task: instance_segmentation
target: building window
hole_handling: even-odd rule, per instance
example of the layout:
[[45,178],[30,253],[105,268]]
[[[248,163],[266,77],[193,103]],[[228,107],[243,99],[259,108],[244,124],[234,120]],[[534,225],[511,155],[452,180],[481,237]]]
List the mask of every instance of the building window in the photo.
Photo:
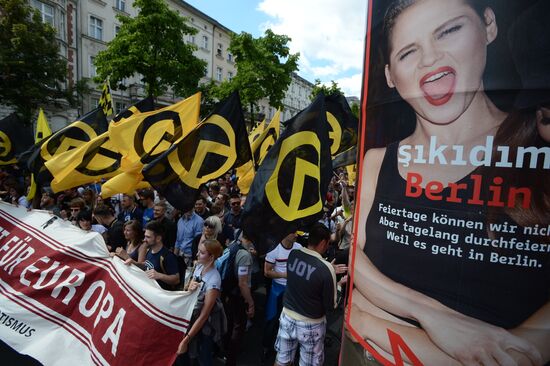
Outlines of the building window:
[[231,53],[227,53],[227,61],[229,62],[233,62],[233,55]]
[[216,77],[217,81],[222,81],[222,72],[223,72],[222,68],[218,67],[216,69]]
[[98,108],[99,104],[99,99],[97,98],[92,98],[91,101],[91,108],[93,109]]
[[206,49],[210,48],[207,46],[209,45],[209,41],[208,36],[203,36],[202,39],[202,48]]
[[33,0],[32,2],[32,6],[40,12],[42,20],[42,22],[50,24],[51,26],[55,26],[54,23],[54,10],[53,6],[41,2],[37,0]]
[[228,71],[228,80],[230,81],[232,80],[234,75],[233,76],[233,72]]
[[120,25],[115,25],[114,28],[114,36],[116,37],[120,31],[121,27]]
[[192,44],[196,44],[196,42],[195,35],[189,35],[188,38],[188,43]]
[[115,7],[116,9],[121,11],[125,11],[125,0],[115,0]]
[[102,20],[97,18],[93,16],[90,16],[89,21],[89,36],[95,38],[99,40],[102,40],[102,36],[103,22]]
[[65,17],[66,17],[65,12],[61,11],[58,12],[59,17],[58,15],[59,22],[57,32],[58,30],[58,34],[62,40],[66,40],[66,36]]
[[222,44],[220,43],[217,44],[217,49],[216,54],[217,56],[222,57]]
[[127,108],[127,104],[122,102],[115,102],[115,113],[117,113],[117,114],[123,111]]
[[96,68],[95,63],[95,56],[90,56],[89,59],[89,77],[92,78],[96,76],[97,76]]

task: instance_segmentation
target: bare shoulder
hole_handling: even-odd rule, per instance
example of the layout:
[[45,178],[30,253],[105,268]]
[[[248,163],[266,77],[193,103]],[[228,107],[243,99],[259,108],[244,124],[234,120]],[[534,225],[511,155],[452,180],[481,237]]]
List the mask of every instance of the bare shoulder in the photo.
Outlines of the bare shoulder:
[[372,180],[373,178],[375,182],[381,167],[386,151],[386,147],[382,148],[377,148],[369,149],[366,153],[363,161],[362,168],[362,177],[368,180]]

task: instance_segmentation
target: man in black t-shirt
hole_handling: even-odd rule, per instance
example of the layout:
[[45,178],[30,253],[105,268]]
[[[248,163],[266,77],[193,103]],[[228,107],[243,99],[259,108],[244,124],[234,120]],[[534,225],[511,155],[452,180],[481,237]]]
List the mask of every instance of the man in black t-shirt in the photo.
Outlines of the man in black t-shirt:
[[148,223],[145,230],[144,241],[148,248],[144,264],[139,264],[130,258],[125,261],[126,264],[135,264],[146,271],[148,277],[155,280],[163,289],[170,290],[176,289],[180,282],[180,278],[177,260],[176,256],[168,249],[163,244],[163,237],[164,233],[162,224],[154,220]]
[[109,207],[103,205],[95,208],[93,214],[98,224],[102,225],[107,228],[106,232],[102,234],[106,243],[107,247],[109,251],[114,253],[118,247],[125,248],[126,244],[126,240],[123,233],[123,222],[115,218],[112,212]]
[[330,232],[322,223],[316,223],[309,229],[308,247],[290,251],[287,263],[287,285],[283,302],[283,310],[280,317],[280,324],[275,347],[277,353],[276,364],[282,366],[292,364],[295,354],[298,344],[300,348],[300,365],[322,365],[324,360],[324,341],[326,329],[326,313],[336,308],[336,276],[335,271],[331,264],[323,259],[321,255],[327,250],[330,240]]

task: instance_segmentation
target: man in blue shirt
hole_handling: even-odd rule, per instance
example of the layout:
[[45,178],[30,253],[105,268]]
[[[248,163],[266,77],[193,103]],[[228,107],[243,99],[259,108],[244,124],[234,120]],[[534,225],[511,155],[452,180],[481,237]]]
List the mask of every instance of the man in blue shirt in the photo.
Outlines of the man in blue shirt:
[[198,235],[202,234],[204,224],[204,220],[191,209],[187,212],[184,213],[177,223],[177,234],[174,253],[179,256],[183,256],[187,265],[192,267],[192,240]]

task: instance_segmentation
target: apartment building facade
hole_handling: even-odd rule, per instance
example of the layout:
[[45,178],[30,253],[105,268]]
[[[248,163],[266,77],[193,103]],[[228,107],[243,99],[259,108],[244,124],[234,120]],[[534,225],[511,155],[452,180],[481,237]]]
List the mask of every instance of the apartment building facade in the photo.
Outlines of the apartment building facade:
[[[96,76],[95,58],[99,52],[107,48],[109,42],[116,37],[121,25],[116,16],[120,14],[132,17],[138,15],[132,0],[30,0],[30,4],[39,11],[44,22],[52,24],[56,29],[61,55],[67,60],[69,69],[67,82],[71,84],[84,78],[90,79]],[[166,0],[171,9],[188,18],[188,24],[197,30],[196,35],[190,35],[183,41],[196,45],[195,56],[205,61],[207,65],[205,73],[200,82],[205,83],[211,80],[218,82],[232,79],[237,73],[234,57],[229,50],[231,37],[234,32],[217,21],[184,1],[178,0]],[[84,96],[79,109],[71,109],[67,104],[58,109],[46,108],[45,112],[53,130],[57,130],[98,105],[102,86],[91,82],[92,92]],[[309,103],[309,97],[313,84],[293,73],[291,84],[285,97],[281,120],[288,119]],[[123,80],[126,90],[112,90],[113,106],[116,114],[144,97],[144,86],[137,76]],[[267,100],[261,100],[257,112],[260,117],[271,119],[277,109],[270,106]],[[159,103],[168,105],[181,99],[171,92],[157,99]],[[4,109],[2,114],[9,113]]]

